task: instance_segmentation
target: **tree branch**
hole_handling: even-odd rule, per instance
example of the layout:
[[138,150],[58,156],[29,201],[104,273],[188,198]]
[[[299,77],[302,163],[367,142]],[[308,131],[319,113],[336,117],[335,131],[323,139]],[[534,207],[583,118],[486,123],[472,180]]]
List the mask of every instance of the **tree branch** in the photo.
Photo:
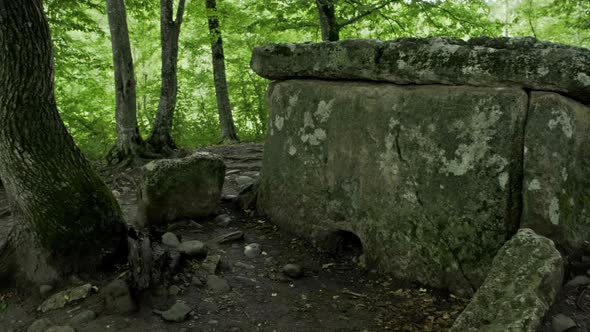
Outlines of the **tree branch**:
[[385,2],[370,9],[363,12],[358,15],[338,24],[340,28],[350,25],[380,10],[390,4],[398,1],[400,0],[389,0]]
[[178,6],[176,14],[176,18],[175,22],[178,28],[179,27],[180,27],[182,23],[183,19],[185,4],[185,0],[179,0]]

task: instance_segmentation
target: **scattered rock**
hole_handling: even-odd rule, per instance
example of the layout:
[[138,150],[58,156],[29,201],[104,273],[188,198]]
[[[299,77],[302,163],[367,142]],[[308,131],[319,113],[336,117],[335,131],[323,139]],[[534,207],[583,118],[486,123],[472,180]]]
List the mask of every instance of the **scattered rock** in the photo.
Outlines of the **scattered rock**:
[[86,310],[77,314],[73,317],[70,320],[70,324],[74,325],[78,325],[86,323],[91,321],[95,319],[96,318],[96,314],[94,311],[90,310]]
[[208,276],[207,277],[207,285],[208,289],[214,293],[218,294],[222,294],[227,293],[231,290],[231,288],[228,282],[224,279],[215,275],[210,275]]
[[43,318],[36,320],[31,324],[27,330],[27,332],[46,332],[48,328],[52,326],[53,322],[48,318]]
[[162,235],[162,244],[166,245],[170,247],[176,248],[180,243],[179,239],[178,238],[175,234],[171,232],[168,232]]
[[234,265],[238,267],[240,267],[248,269],[255,269],[255,266],[241,262],[236,262]]
[[181,291],[180,287],[176,286],[177,285],[173,285],[169,287],[168,294],[172,296],[176,296],[180,294],[181,292]]
[[584,286],[590,284],[590,277],[582,275],[580,275],[575,277],[571,280],[566,283],[565,288],[567,289],[571,289],[576,288],[580,286]]
[[225,168],[223,160],[219,157],[210,153],[198,152],[185,158],[156,160],[144,165],[140,190],[139,217],[146,224],[161,224],[184,218],[194,218],[211,216],[217,210],[224,180]]
[[230,224],[232,220],[232,219],[229,215],[223,214],[218,216],[215,219],[215,221],[219,227],[228,227]]
[[73,288],[54,294],[41,304],[38,308],[39,311],[44,312],[61,308],[70,303],[76,301],[86,298],[90,293],[92,289],[92,284],[84,284],[84,285]]
[[573,328],[577,326],[577,325],[574,320],[567,316],[563,314],[556,314],[552,319],[552,324],[553,332],[564,332],[571,328]]
[[290,277],[295,279],[299,278],[303,276],[303,272],[302,267],[296,264],[287,264],[283,267],[282,271],[284,274]]
[[192,285],[200,287],[201,286],[203,286],[203,282],[196,276],[193,276],[191,282]]
[[226,176],[236,174],[240,172],[240,170],[236,169],[232,169],[234,170],[230,170],[225,173]]
[[563,275],[563,258],[552,241],[535,233],[530,229],[521,229],[503,246],[494,259],[489,273],[484,283],[476,293],[466,308],[455,321],[450,331],[454,332],[487,331],[512,331],[533,332],[537,331],[546,312],[553,303],[556,295],[561,286]]
[[244,175],[236,177],[236,182],[240,187],[244,187],[249,185],[253,183],[254,181],[254,179],[248,176],[245,176]]
[[244,251],[244,255],[249,258],[254,258],[258,257],[261,253],[261,246],[257,243],[252,243],[245,246]]
[[209,242],[220,244],[239,240],[243,239],[244,235],[245,234],[241,231],[235,231],[230,233],[224,234],[213,239]]
[[45,297],[47,295],[53,290],[53,286],[49,285],[41,285],[39,288],[39,292],[41,296]]
[[209,274],[215,274],[217,270],[221,260],[221,256],[219,255],[208,255],[201,265],[202,268]]
[[222,200],[228,202],[235,202],[237,200],[238,196],[236,195],[227,194],[222,196]]
[[167,227],[167,231],[170,232],[200,232],[203,227],[202,225],[192,220],[184,220],[182,221],[174,222]]
[[180,322],[184,321],[192,310],[192,308],[183,302],[178,302],[172,306],[169,310],[162,312],[162,318],[167,321],[174,322]]
[[119,313],[121,314],[134,312],[137,308],[135,303],[132,298],[129,288],[127,284],[124,280],[118,279],[113,281],[106,286],[102,289],[101,294],[104,300],[105,304],[105,310],[110,313]]
[[75,332],[75,329],[70,326],[53,326],[49,328],[46,332]]
[[186,241],[181,243],[177,248],[180,253],[190,256],[202,256],[207,254],[207,249],[204,243],[200,241],[196,240],[191,240],[193,241]]

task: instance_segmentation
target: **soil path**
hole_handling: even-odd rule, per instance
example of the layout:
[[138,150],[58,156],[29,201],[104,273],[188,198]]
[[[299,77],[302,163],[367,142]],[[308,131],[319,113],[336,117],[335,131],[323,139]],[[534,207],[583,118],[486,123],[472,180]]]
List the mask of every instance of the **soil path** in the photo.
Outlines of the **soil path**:
[[[0,294],[0,304],[8,305],[0,314],[0,331],[25,331],[36,318],[47,317],[59,325],[68,325],[72,316],[89,308],[99,314],[95,320],[79,325],[72,325],[78,331],[275,331],[446,331],[466,303],[452,296],[394,280],[360,266],[362,249],[354,240],[344,244],[342,253],[319,253],[305,241],[282,232],[267,220],[250,211],[242,211],[234,202],[225,200],[219,213],[230,217],[229,223],[221,223],[213,218],[201,220],[187,229],[177,226],[175,232],[183,239],[197,239],[205,242],[231,232],[242,231],[244,239],[217,245],[210,244],[208,258],[220,257],[220,263],[214,271],[200,260],[185,261],[182,270],[167,284],[144,293],[138,299],[140,311],[132,315],[107,315],[99,295],[93,295],[83,301],[43,314],[35,309],[43,300],[38,296],[23,297],[11,291]],[[239,144],[206,149],[222,156],[227,165],[224,195],[235,195],[260,173],[262,146],[254,144]],[[114,174],[105,169],[102,174],[113,189],[127,217],[133,218],[136,207],[137,168]],[[168,323],[153,311],[166,310],[180,300],[194,308],[186,322]],[[84,282],[91,282],[99,288],[112,280],[114,276],[80,276],[72,279],[70,286]],[[289,262],[303,267],[303,277],[295,279],[286,276],[281,269]],[[207,276],[212,274],[228,283],[231,289],[218,289],[206,284]],[[244,245],[259,243],[263,252],[253,259],[244,256]]]

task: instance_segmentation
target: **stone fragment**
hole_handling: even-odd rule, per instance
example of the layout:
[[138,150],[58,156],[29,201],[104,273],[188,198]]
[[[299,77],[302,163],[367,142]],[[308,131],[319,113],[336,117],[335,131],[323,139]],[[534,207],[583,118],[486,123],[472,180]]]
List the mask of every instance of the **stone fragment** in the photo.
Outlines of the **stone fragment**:
[[217,209],[224,180],[225,166],[221,158],[212,154],[203,152],[198,152],[190,156],[179,159],[168,159],[153,161],[144,166],[141,183],[139,209],[139,216],[145,224],[159,224],[168,223],[179,219],[205,217],[214,213]]
[[92,290],[92,284],[84,284],[84,285],[76,287],[63,291],[57,293],[51,296],[40,305],[37,310],[44,312],[57,309],[62,308],[68,304],[85,298],[89,295]]
[[209,274],[215,274],[217,270],[221,260],[221,256],[219,255],[208,255],[206,259],[202,262],[201,267]]
[[290,277],[295,279],[300,278],[303,276],[303,272],[302,267],[296,264],[287,264],[282,268],[282,272],[286,275]]
[[175,234],[171,232],[167,232],[162,235],[162,244],[166,245],[170,247],[176,248],[180,243],[179,239],[178,238]]
[[177,285],[173,285],[169,287],[168,294],[172,296],[176,296],[180,294],[181,293],[181,289]]
[[560,289],[563,277],[563,259],[551,240],[537,234],[530,229],[520,229],[516,235],[504,245],[495,258],[486,280],[476,293],[469,304],[456,320],[451,328],[450,332],[503,331],[536,332],[540,326],[543,318],[553,302],[557,293]]
[[189,241],[186,241],[181,243],[177,248],[180,253],[190,256],[202,256],[207,254],[207,249],[206,245],[202,242],[197,240],[193,240]]
[[192,285],[200,287],[201,286],[203,286],[203,281],[202,283],[201,279],[196,276],[193,276],[191,282]]
[[49,294],[53,289],[53,286],[49,285],[41,285],[39,288],[39,292],[41,296],[45,296]]
[[73,325],[78,325],[87,323],[95,319],[96,318],[96,314],[94,311],[90,310],[85,310],[77,314],[70,319],[70,324]]
[[528,105],[528,93],[517,88],[496,88],[436,86],[401,86],[360,82],[291,80],[272,83],[268,95],[270,114],[261,174],[256,189],[258,211],[283,228],[322,247],[327,238],[346,231],[358,236],[368,263],[401,279],[412,280],[437,288],[447,288],[454,292],[472,292],[483,282],[495,254],[519,224],[524,120]]
[[215,219],[217,226],[222,227],[228,227],[230,224],[232,220],[232,219],[229,215],[223,214],[218,216]]
[[137,308],[137,307],[131,295],[130,290],[128,285],[125,281],[120,279],[116,279],[110,283],[101,290],[101,295],[103,298],[105,305],[105,310],[110,313],[114,313],[123,314],[134,312]]
[[255,269],[255,265],[254,267],[253,265],[242,262],[239,262],[239,261],[234,264],[237,268],[238,267],[249,269]]
[[70,326],[53,326],[46,330],[46,332],[76,332],[74,328]]
[[36,320],[28,327],[27,332],[46,332],[49,327],[53,326],[53,322],[48,318],[41,318]]
[[525,133],[523,208],[522,227],[527,227],[542,235],[551,238],[559,248],[567,252],[571,252],[580,247],[590,238],[590,165],[590,136],[590,107],[555,93],[532,91]]
[[246,245],[244,249],[244,255],[249,258],[252,259],[257,257],[260,256],[261,252],[261,248],[260,244],[256,243],[253,243]]
[[184,220],[180,221],[174,222],[167,227],[167,231],[170,232],[200,232],[203,227],[202,225],[192,220]]
[[236,178],[236,182],[240,187],[244,187],[249,185],[253,183],[254,181],[254,179],[248,176],[245,176],[241,175],[243,176],[239,176]]
[[567,289],[571,289],[576,288],[581,286],[585,286],[590,284],[590,277],[582,275],[580,275],[575,277],[566,283],[565,288]]
[[210,275],[208,276],[207,277],[207,286],[210,291],[216,294],[224,294],[230,292],[231,288],[228,282],[224,279],[215,275]]
[[211,240],[210,242],[220,244],[240,240],[244,238],[244,233],[241,231],[234,231],[229,233],[221,235]]
[[563,314],[558,314],[552,317],[552,324],[553,332],[564,332],[568,330],[577,326],[577,325],[574,320],[567,316]]
[[180,322],[184,321],[192,310],[192,308],[183,302],[179,302],[174,304],[171,308],[163,312],[162,313],[162,318],[167,321],[172,322]]
[[399,84],[433,84],[502,87],[509,86],[561,92],[590,103],[590,49],[539,41],[533,38],[495,38],[481,37],[465,41],[458,39],[434,37],[430,38],[404,38],[388,41],[366,40],[358,39],[327,43],[275,44],[254,48],[250,67],[259,75],[272,80],[281,80],[301,78],[313,78],[331,80],[353,80],[389,82]]

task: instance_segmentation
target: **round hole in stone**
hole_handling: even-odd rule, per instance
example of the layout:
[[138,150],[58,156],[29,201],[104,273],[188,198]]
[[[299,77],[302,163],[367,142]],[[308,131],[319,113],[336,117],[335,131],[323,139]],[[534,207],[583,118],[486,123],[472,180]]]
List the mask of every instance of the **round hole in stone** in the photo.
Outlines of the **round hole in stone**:
[[338,230],[332,233],[331,233],[326,242],[328,249],[334,254],[346,260],[350,259],[355,260],[363,255],[363,246],[362,242],[358,236],[352,232],[343,230]]

